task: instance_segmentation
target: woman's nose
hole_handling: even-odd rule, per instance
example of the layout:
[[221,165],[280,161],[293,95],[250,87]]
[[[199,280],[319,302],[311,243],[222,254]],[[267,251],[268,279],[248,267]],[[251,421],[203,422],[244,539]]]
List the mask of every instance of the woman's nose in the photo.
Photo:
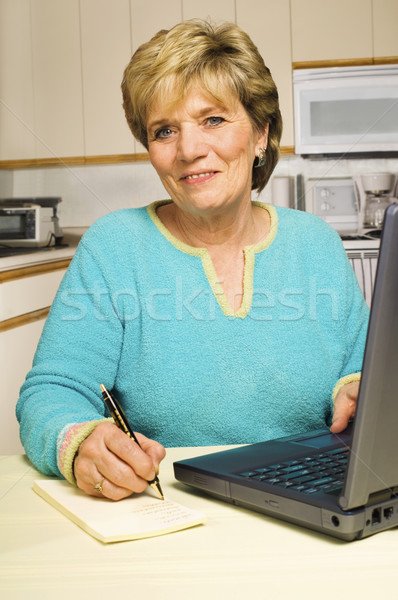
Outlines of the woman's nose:
[[177,155],[179,160],[190,162],[207,155],[208,151],[208,145],[205,140],[203,134],[198,127],[192,126],[194,127],[183,127],[179,132],[178,138]]

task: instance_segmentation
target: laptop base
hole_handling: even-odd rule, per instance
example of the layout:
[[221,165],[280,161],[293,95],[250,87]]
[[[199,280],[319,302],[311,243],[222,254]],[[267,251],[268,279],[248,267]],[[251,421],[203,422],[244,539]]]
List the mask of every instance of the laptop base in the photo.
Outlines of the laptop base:
[[[379,532],[398,526],[398,497],[394,496],[353,510],[345,511],[338,506],[338,494],[326,494],[320,493],[310,499],[306,496],[302,499],[284,496],[280,489],[277,494],[272,492],[272,486],[255,482],[248,484],[246,479],[242,484],[240,476],[223,471],[222,465],[234,460],[235,449],[173,463],[175,478],[187,485],[228,503],[297,525],[346,541],[352,541],[364,538]],[[270,441],[245,447],[261,454],[259,447],[270,444]],[[215,468],[215,475],[212,474],[211,463]],[[241,458],[243,449],[239,448]]]

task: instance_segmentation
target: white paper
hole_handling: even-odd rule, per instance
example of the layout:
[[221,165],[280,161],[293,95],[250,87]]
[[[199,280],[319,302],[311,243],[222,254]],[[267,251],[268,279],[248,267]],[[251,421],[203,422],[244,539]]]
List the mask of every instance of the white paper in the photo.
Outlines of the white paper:
[[167,499],[163,501],[146,493],[139,495],[135,495],[117,502],[103,498],[92,497],[63,480],[35,480],[33,487],[34,491],[92,536],[106,543],[111,542],[136,539],[166,534],[200,524],[206,520],[204,515]]

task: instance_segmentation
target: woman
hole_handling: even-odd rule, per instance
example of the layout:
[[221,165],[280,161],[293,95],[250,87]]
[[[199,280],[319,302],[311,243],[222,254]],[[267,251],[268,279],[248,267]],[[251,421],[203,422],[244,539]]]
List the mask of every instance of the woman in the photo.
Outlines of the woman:
[[[22,441],[31,460],[44,472],[63,476],[89,494],[118,499],[143,490],[156,473],[167,446],[249,443],[324,426],[332,421],[332,396],[336,399],[332,430],[341,432],[354,412],[367,325],[367,309],[337,233],[312,215],[251,202],[251,189],[262,190],[276,165],[282,126],[275,83],[251,39],[235,25],[214,26],[195,20],[161,32],[137,50],[126,69],[122,85],[126,118],[133,133],[147,148],[152,163],[171,199],[145,208],[117,211],[99,220],[84,236],[52,306],[31,370],[22,389],[17,409]],[[108,420],[98,384],[114,390],[139,435],[142,450]]]

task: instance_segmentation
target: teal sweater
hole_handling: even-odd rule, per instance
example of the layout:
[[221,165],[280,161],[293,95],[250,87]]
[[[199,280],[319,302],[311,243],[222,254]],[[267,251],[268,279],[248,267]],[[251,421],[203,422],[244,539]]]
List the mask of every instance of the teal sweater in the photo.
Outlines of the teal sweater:
[[338,235],[321,220],[307,213],[262,205],[271,215],[271,231],[264,242],[245,249],[244,295],[241,309],[234,315],[220,285],[207,250],[190,247],[178,241],[164,227],[156,215],[156,204],[146,208],[119,210],[100,219],[87,231],[61,284],[43,331],[32,367],[21,390],[17,408],[22,443],[30,460],[46,474],[62,474],[72,481],[71,466],[77,446],[106,414],[98,384],[103,383],[118,396],[134,429],[168,446],[187,446],[250,443],[326,426],[330,422],[332,390],[341,377],[360,372],[369,313]]

